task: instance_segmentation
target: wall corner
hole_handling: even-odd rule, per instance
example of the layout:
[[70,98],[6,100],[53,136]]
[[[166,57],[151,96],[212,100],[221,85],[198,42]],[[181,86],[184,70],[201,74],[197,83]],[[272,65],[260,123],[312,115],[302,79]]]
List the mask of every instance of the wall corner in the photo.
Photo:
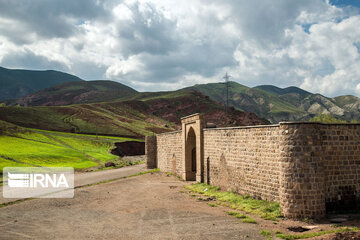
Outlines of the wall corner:
[[298,219],[303,218],[323,218],[325,215],[325,186],[324,167],[323,160],[321,156],[321,130],[319,124],[288,124],[284,123],[280,125],[280,160],[279,158],[281,172],[280,175],[280,190],[279,194],[281,211],[285,217]]
[[145,139],[145,151],[146,167],[150,169],[157,168],[157,137],[155,136],[146,136]]

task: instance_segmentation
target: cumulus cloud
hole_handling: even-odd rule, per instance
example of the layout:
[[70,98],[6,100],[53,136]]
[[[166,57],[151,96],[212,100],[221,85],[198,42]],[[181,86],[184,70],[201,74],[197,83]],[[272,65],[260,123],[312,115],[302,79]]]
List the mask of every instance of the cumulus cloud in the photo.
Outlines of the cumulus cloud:
[[340,5],[340,1],[316,0],[291,1],[285,0],[228,0],[224,1],[188,0],[177,1],[161,0],[120,0],[64,1],[56,0],[12,1],[0,0],[0,66],[33,69],[55,69],[72,73],[86,79],[96,79],[105,78],[120,81],[142,91],[163,90],[175,89],[201,83],[221,81],[223,75],[227,70],[233,76],[232,80],[251,86],[266,84],[273,84],[282,87],[293,85],[329,96],[344,94],[360,94],[359,86],[360,76],[360,14],[358,6]]

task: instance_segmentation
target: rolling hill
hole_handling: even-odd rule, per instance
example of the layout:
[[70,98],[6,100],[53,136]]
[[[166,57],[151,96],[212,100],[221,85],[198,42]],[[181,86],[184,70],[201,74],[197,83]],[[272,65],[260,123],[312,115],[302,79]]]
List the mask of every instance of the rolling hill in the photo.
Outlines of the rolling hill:
[[343,96],[339,96],[331,99],[337,104],[337,105],[347,111],[353,112],[355,111],[360,112],[360,98],[350,95],[345,95]]
[[[289,102],[280,98],[278,94],[271,91],[270,92],[268,86],[266,89],[256,88],[250,88],[235,82],[229,82],[229,105],[243,111],[252,112],[256,113],[260,117],[268,119],[270,122],[291,121],[301,119],[307,115],[305,111],[298,108]],[[225,84],[221,83],[210,83],[208,84],[195,85],[186,89],[193,89],[202,93],[219,102],[224,102],[225,98],[226,88]]]
[[293,87],[281,88],[271,85],[261,85],[254,88],[259,89],[260,89],[270,93],[272,93],[276,95],[281,96],[288,94],[297,94],[304,97],[305,97],[312,94],[311,93],[297,87],[291,86]]
[[[151,135],[153,126],[152,121],[156,122],[156,132],[162,132],[172,130],[171,125],[167,122],[152,115],[141,113],[120,102],[106,103],[84,104],[65,106],[49,106],[27,107],[18,107],[12,106],[0,107],[0,120],[15,124],[19,126],[31,128],[55,131],[92,134],[108,135],[140,138],[146,135]],[[166,125],[170,127],[163,127]]]
[[[223,105],[217,102],[200,92],[189,89],[184,89],[172,92],[146,93],[137,94],[133,101],[126,101],[127,104],[138,111],[151,113],[168,121],[176,123],[178,128],[180,124],[180,118],[197,112],[204,114],[206,121],[216,124],[218,126],[236,126],[268,124],[268,121],[264,119],[260,119],[256,114],[249,112],[245,112],[237,110],[234,108],[230,108],[227,115]],[[141,108],[142,104],[137,104],[140,102],[146,104],[147,108]]]
[[20,70],[16,70],[0,67],[0,100],[4,100],[20,98],[29,94],[31,94],[43,89],[63,83],[67,82],[82,81],[83,80],[73,75],[57,71],[50,70],[46,71]]
[[6,106],[0,107],[0,120],[15,124],[19,126],[47,130],[78,133],[109,135],[142,138],[147,135],[165,132],[180,128],[180,118],[184,116],[199,112],[204,113],[207,121],[214,123],[219,126],[227,126],[248,125],[265,124],[266,122],[252,113],[242,112],[232,108],[227,115],[223,106],[206,96],[196,91],[190,90],[179,90],[181,91],[156,93],[141,93],[126,101],[103,102],[101,103],[79,104],[64,106],[38,106],[32,107]]
[[[296,87],[280,88],[270,85],[264,85],[251,88],[242,85],[235,82],[229,82],[229,105],[241,110],[255,113],[260,117],[268,119],[270,122],[275,123],[282,121],[307,121],[314,116],[320,114],[330,114],[336,117],[349,121],[353,119],[360,120],[360,99],[354,96],[341,96],[334,98],[328,98],[319,94],[313,94]],[[212,83],[208,84],[195,85],[186,89],[193,89],[202,93],[219,102],[224,102],[225,98],[226,88],[223,83]]]
[[15,101],[15,103],[25,106],[57,106],[87,103],[101,102],[112,101],[118,99],[124,98],[128,98],[137,94],[137,91],[127,86],[117,82],[104,80],[99,80],[97,81],[87,81],[71,82],[65,83],[39,91],[34,94],[31,94],[24,97]]
[[[133,109],[138,112],[134,115],[144,114],[148,116],[154,115],[162,120],[173,123],[178,124],[178,118],[196,112],[206,112],[212,122],[222,126],[236,124],[242,125],[246,123],[257,124],[258,116],[248,120],[235,116],[227,117],[219,113],[223,121],[210,116],[215,116],[214,112],[224,108],[226,89],[225,83],[213,83],[196,85],[175,91],[159,92],[139,92],[129,87],[117,82],[101,80],[97,81],[83,81],[79,81],[62,83],[39,91],[13,101],[7,101],[13,105],[30,106],[68,106],[61,108],[49,108],[45,111],[67,111],[73,116],[77,115],[91,116],[96,120],[99,111],[94,115],[94,108],[98,108],[97,103],[102,103],[100,107],[117,105],[117,110],[126,107],[132,109],[126,112],[131,114]],[[250,114],[241,112],[251,112],[262,118],[274,123],[282,121],[306,121],[318,114],[330,114],[338,118],[349,121],[353,119],[360,120],[360,99],[354,96],[341,96],[333,98],[328,98],[319,94],[313,94],[297,87],[280,88],[272,85],[263,85],[252,88],[233,82],[229,82],[229,105],[240,111],[235,114]],[[107,130],[103,129],[104,135],[113,132],[117,135],[132,135],[142,136],[146,135],[144,129],[133,131],[124,130],[123,126],[121,131],[111,127]],[[193,91],[203,94],[208,103],[194,108],[190,107],[197,104],[198,98],[203,99]],[[95,120],[90,120],[86,117],[81,117],[82,121],[88,122],[85,132],[89,132],[90,126]],[[10,72],[17,71],[26,74],[25,70],[5,70]],[[40,111],[38,107],[23,111]],[[159,129],[163,126],[171,126],[167,123],[161,123]],[[61,129],[69,129],[70,124],[66,123],[67,128],[61,127]],[[128,123],[125,129],[133,129]],[[122,125],[116,121],[113,126]],[[175,108],[176,112],[169,109]],[[155,106],[161,106],[158,110]],[[29,74],[35,71],[28,71]],[[108,110],[107,114],[113,111]],[[190,106],[188,111],[186,106]],[[116,110],[113,114],[117,115]]]

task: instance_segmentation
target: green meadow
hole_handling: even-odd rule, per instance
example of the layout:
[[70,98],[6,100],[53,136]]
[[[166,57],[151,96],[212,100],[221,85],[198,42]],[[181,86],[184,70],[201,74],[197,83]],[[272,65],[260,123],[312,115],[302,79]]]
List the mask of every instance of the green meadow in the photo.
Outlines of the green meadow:
[[[118,137],[97,136],[91,135],[67,133],[23,128],[18,127],[14,125],[6,124],[7,130],[0,132],[0,170],[4,167],[32,167],[36,166],[53,167],[73,167],[77,170],[95,167],[102,167],[105,162],[118,160],[119,157],[110,153],[110,151],[114,146],[114,142],[119,142],[137,140],[128,138]],[[4,121],[1,125],[4,126]]]

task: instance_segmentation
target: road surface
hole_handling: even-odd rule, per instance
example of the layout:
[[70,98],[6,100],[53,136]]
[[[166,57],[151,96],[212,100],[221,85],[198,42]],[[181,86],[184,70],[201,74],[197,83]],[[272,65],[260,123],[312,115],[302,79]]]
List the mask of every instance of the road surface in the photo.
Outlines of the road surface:
[[265,239],[259,234],[261,227],[256,224],[243,223],[238,219],[225,213],[230,210],[221,206],[215,207],[208,206],[208,202],[200,201],[193,197],[184,189],[184,185],[190,183],[179,181],[176,177],[161,173],[152,173],[144,175],[132,177],[92,186],[75,189],[75,197],[71,199],[35,199],[0,208],[0,240],[25,239],[121,239],[127,240],[136,239],[212,239],[216,240],[227,239]]
[[[75,173],[75,187],[78,187],[86,185],[114,179],[123,177],[142,172],[147,170],[145,164],[140,164],[138,165],[131,166],[115,169],[107,170],[91,172],[77,173]],[[3,193],[2,195],[3,189],[1,185],[0,192],[0,204],[11,202],[18,200],[19,199],[15,199],[3,198]]]

